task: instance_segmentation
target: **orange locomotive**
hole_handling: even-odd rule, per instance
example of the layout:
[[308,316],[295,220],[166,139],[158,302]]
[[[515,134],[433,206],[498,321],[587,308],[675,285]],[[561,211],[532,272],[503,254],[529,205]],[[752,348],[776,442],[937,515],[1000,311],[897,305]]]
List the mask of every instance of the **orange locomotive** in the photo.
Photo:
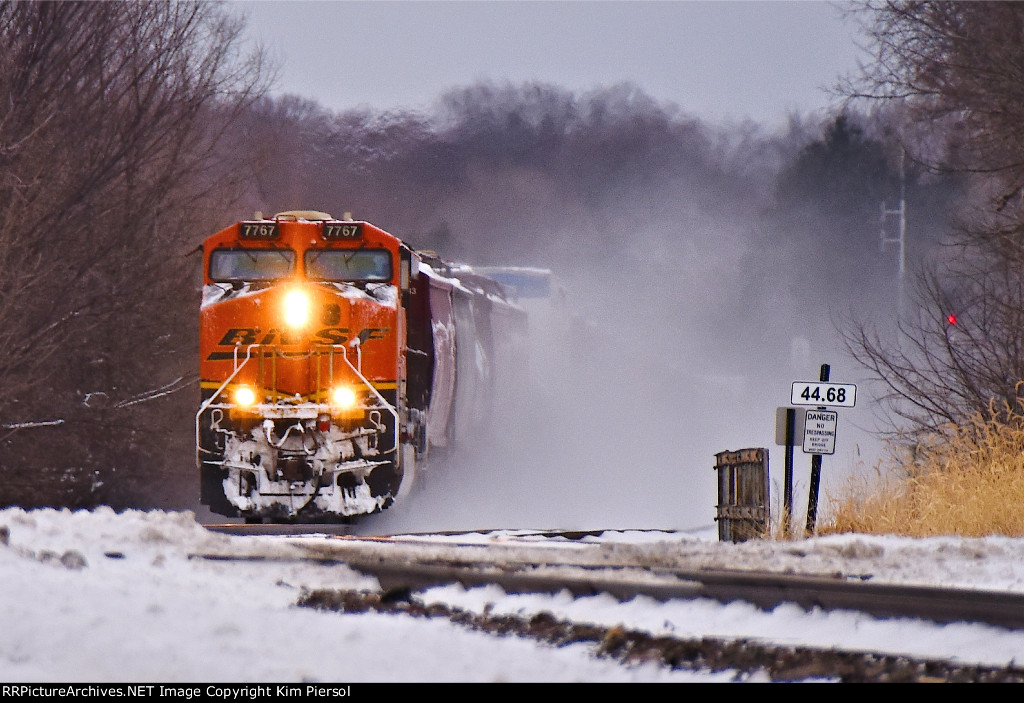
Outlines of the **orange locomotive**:
[[503,320],[520,330],[525,320],[499,284],[412,248],[373,224],[313,211],[295,211],[233,224],[204,242],[204,284],[200,320],[200,372],[202,399],[196,418],[197,461],[201,474],[201,501],[214,512],[249,520],[340,521],[386,509],[411,486],[416,467],[433,447],[448,447],[485,415],[491,383],[506,346],[499,330]]

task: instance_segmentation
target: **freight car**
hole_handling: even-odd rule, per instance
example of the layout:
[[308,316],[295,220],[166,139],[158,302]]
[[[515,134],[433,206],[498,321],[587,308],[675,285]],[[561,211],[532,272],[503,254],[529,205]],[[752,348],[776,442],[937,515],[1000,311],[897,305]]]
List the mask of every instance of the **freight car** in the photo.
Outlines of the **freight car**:
[[502,285],[467,266],[445,261],[432,252],[418,250],[371,223],[314,211],[292,211],[238,222],[210,236],[203,244],[204,287],[200,311],[200,404],[196,417],[197,462],[201,481],[201,502],[215,513],[253,521],[351,522],[355,517],[381,511],[406,495],[430,455],[451,450],[486,423],[496,381],[512,367],[526,325],[525,312],[510,299]]

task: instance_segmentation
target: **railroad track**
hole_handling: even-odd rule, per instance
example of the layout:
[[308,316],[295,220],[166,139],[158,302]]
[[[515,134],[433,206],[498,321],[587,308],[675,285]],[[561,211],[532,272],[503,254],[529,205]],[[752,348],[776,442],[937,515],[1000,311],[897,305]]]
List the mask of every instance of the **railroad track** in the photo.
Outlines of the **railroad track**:
[[874,654],[773,646],[758,642],[656,638],[644,634],[551,621],[473,615],[422,603],[415,594],[429,587],[457,583],[467,588],[495,584],[509,593],[557,593],[568,591],[577,596],[608,594],[624,602],[641,595],[661,601],[705,598],[724,603],[743,600],[767,611],[787,602],[808,609],[860,611],[878,618],[915,618],[939,623],[972,622],[1013,629],[1024,628],[1024,595],[1008,593],[870,582],[864,575],[784,573],[728,569],[688,568],[650,563],[643,551],[580,539],[595,533],[504,533],[500,540],[488,539],[485,532],[371,537],[344,535],[313,539],[292,532],[267,545],[268,549],[250,549],[242,554],[203,554],[195,558],[261,560],[305,560],[323,564],[339,563],[376,578],[382,590],[375,594],[320,590],[304,595],[299,605],[356,612],[364,610],[446,616],[470,627],[527,634],[553,642],[591,639],[601,653],[614,656],[656,658],[670,666],[758,668],[771,672],[773,678],[790,680],[802,671],[809,676],[833,676],[845,681],[1024,681],[1024,669],[975,666]]
[[[1024,628],[1024,594],[980,590],[871,582],[867,575],[785,573],[735,569],[675,567],[650,563],[642,549],[616,549],[614,545],[581,542],[581,537],[602,535],[601,530],[502,533],[501,541],[484,541],[485,532],[362,537],[340,534],[328,540],[302,540],[301,535],[310,533],[291,526],[254,526],[211,527],[212,530],[236,533],[280,534],[288,546],[287,556],[278,549],[267,553],[247,551],[244,555],[212,554],[202,556],[214,559],[298,559],[327,563],[341,563],[377,578],[383,591],[412,591],[455,582],[467,587],[497,584],[509,593],[555,593],[566,590],[578,596],[607,593],[623,601],[642,595],[658,600],[708,598],[724,603],[743,600],[768,611],[785,602],[808,608],[856,610],[877,617],[911,617],[940,623],[975,622],[1013,629]],[[317,525],[313,534],[325,535]]]

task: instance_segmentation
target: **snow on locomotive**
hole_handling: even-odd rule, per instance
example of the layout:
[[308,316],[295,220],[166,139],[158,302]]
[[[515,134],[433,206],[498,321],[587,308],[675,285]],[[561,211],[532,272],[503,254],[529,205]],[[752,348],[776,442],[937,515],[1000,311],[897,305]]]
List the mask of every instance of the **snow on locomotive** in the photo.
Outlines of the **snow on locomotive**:
[[204,282],[200,318],[200,406],[196,416],[197,463],[201,474],[201,501],[215,513],[249,520],[342,521],[383,510],[406,493],[430,449],[448,448],[486,418],[496,373],[510,360],[512,334],[525,328],[522,310],[509,301],[501,284],[409,246],[373,224],[313,211],[292,211],[233,224],[204,241]]

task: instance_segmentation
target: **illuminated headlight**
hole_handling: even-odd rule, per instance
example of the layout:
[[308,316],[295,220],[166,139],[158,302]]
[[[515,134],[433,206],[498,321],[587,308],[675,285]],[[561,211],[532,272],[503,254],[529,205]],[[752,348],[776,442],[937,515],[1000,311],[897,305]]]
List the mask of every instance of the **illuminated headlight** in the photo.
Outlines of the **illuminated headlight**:
[[310,309],[310,300],[304,292],[297,290],[293,290],[286,295],[284,302],[284,309],[285,320],[288,325],[294,327],[301,327],[305,325],[309,319]]
[[233,395],[233,399],[235,404],[241,407],[249,407],[256,403],[256,393],[252,388],[244,386],[234,390]]
[[357,401],[357,396],[354,390],[348,387],[343,386],[334,388],[330,394],[330,402],[333,407],[344,410],[354,408]]

